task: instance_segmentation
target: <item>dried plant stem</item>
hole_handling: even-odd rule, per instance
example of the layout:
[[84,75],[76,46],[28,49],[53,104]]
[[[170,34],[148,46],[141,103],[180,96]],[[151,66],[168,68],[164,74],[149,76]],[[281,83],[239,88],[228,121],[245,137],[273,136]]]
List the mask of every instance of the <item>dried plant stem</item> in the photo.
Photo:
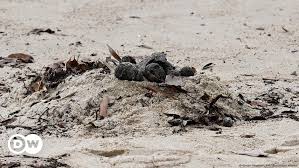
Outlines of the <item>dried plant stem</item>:
[[99,115],[101,120],[102,119],[108,116],[108,112],[107,112],[108,110],[109,98],[108,96],[104,96],[100,104],[100,110]]

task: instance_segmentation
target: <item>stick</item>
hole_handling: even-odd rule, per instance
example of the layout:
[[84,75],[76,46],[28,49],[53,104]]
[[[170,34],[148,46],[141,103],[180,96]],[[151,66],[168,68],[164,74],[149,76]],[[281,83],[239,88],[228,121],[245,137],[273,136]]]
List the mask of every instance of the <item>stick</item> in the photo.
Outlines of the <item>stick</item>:
[[102,119],[108,116],[107,110],[108,108],[109,101],[109,97],[108,96],[104,96],[100,105],[100,114],[99,112],[100,119]]

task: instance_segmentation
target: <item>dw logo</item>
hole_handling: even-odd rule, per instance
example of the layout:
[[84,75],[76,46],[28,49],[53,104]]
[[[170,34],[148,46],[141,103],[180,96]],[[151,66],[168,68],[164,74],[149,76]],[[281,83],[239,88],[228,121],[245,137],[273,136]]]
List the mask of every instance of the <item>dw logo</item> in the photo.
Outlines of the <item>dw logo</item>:
[[30,134],[25,137],[25,136],[18,134],[14,134],[16,135],[11,136],[8,141],[8,147],[9,151],[15,154],[21,154],[25,152],[26,152],[29,154],[36,154],[41,151],[43,145],[43,141],[42,140],[38,135],[34,134]]

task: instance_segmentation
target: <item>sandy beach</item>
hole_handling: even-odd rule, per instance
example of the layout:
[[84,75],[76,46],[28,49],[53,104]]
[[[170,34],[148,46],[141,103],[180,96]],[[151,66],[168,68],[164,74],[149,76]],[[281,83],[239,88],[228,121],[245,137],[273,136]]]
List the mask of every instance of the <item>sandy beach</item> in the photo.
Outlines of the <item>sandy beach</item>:
[[[33,63],[24,63],[22,67],[2,66],[0,62],[0,167],[88,167],[268,167],[299,167],[299,76],[299,1],[293,0],[280,1],[276,0],[220,0],[102,0],[0,0],[0,58],[15,53],[23,53],[31,55],[34,59]],[[240,112],[240,116],[252,112],[267,113],[266,118],[262,120],[238,121],[231,127],[217,126],[216,131],[209,126],[186,126],[186,130],[176,132],[177,127],[171,127],[162,113],[172,113],[181,114],[177,99],[156,97],[149,100],[144,95],[144,89],[136,88],[145,83],[122,81],[115,78],[113,74],[104,74],[97,68],[78,75],[70,75],[54,89],[27,94],[26,89],[31,82],[30,75],[39,74],[49,65],[61,61],[66,62],[74,56],[80,60],[103,61],[110,56],[106,44],[110,45],[121,56],[129,55],[135,57],[138,61],[155,52],[166,52],[168,61],[179,67],[190,66],[197,70],[195,77],[184,80],[186,90],[199,90],[194,96],[202,95],[206,88],[210,94],[227,92],[233,96],[232,102],[223,101],[218,105],[233,113]],[[48,129],[40,134],[44,143],[42,151],[36,155],[11,155],[7,147],[8,138],[15,133],[27,135],[31,130],[25,127],[37,127],[33,114],[42,114],[45,110],[48,115],[44,119],[55,125],[59,125],[57,119],[62,118],[65,125],[58,129]],[[97,129],[87,130],[86,125],[94,118],[93,114],[99,107],[99,101],[107,94],[113,102],[108,107],[109,117],[96,123]],[[209,81],[204,77],[211,78],[211,88],[194,84],[200,79]],[[192,100],[178,94],[178,99],[182,98],[192,104]],[[52,30],[34,34],[34,29]],[[23,127],[7,127],[7,125],[22,125]],[[207,68],[202,68],[209,63],[213,63]],[[59,95],[58,99],[50,98]],[[243,104],[238,101],[241,97]]]

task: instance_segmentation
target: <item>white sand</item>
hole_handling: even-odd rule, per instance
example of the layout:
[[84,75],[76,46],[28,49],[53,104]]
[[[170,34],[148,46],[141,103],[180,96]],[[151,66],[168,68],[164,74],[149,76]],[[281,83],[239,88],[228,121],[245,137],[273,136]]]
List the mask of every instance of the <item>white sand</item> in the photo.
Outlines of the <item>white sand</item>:
[[[104,44],[108,43],[122,55],[142,56],[150,54],[155,51],[167,51],[169,60],[179,66],[193,66],[201,72],[201,68],[207,63],[212,62],[216,64],[212,71],[203,71],[206,75],[219,77],[235,94],[242,93],[246,99],[252,99],[274,87],[285,94],[293,98],[296,111],[299,107],[298,103],[299,83],[298,76],[290,75],[294,71],[299,72],[299,52],[293,52],[299,49],[299,1],[293,0],[278,1],[240,0],[213,1],[209,0],[124,0],[120,1],[112,0],[0,0],[0,33],[0,52],[2,57],[18,52],[31,54],[35,59],[35,63],[27,65],[32,69],[39,70],[43,67],[59,60],[66,60],[73,56],[78,56],[95,60],[100,59],[104,60],[109,54]],[[284,167],[288,165],[299,165],[299,130],[299,122],[286,118],[249,123],[241,123],[231,128],[223,128],[222,134],[217,134],[213,131],[205,129],[191,129],[184,133],[171,135],[167,134],[124,135],[106,138],[91,136],[72,137],[68,138],[44,137],[44,148],[38,157],[51,157],[61,154],[68,153],[72,154],[62,160],[73,167],[156,167],[239,167],[243,165],[280,165]],[[5,83],[14,90],[21,92],[17,87],[24,85],[16,80],[17,72],[23,70],[5,67],[0,69],[0,83]],[[261,158],[239,155],[232,153],[242,151],[267,150],[275,147],[289,150]],[[0,134],[0,156],[9,154],[6,146],[7,136],[19,130],[18,129]],[[33,28],[50,28],[56,31],[60,29],[56,34],[27,35]],[[11,106],[3,101],[0,107],[0,117],[4,117],[11,112]],[[112,151],[123,150],[117,157],[103,157],[103,151]],[[261,78],[276,78],[281,80],[272,85],[265,85]],[[23,99],[19,96],[6,102],[20,103]],[[142,44],[150,46],[153,50],[136,47]],[[254,138],[241,138],[245,134],[255,134]],[[284,142],[292,140],[294,145],[282,146]],[[70,46],[69,43],[81,42],[82,46]],[[1,158],[1,162],[6,162],[16,158]],[[91,53],[97,53],[96,57],[90,57]],[[130,16],[139,16],[140,19],[130,18]],[[285,88],[290,88],[291,92],[286,93]],[[289,32],[283,31],[283,25]],[[261,27],[265,30],[255,30]],[[253,76],[242,76],[248,74]]]

